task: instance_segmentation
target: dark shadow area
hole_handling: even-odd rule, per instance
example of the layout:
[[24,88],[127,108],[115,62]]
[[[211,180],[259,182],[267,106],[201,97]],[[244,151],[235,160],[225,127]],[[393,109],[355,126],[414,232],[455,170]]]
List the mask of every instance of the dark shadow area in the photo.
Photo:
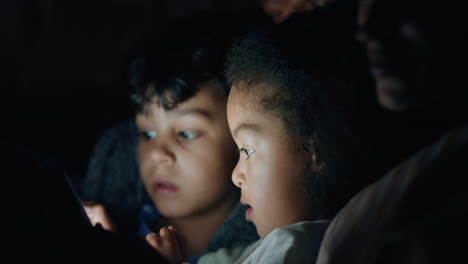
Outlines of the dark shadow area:
[[107,0],[103,1],[81,0],[62,1],[54,0],[35,1],[31,0],[20,0],[16,1],[3,1],[0,5],[0,33],[2,40],[0,47],[0,87],[2,88],[1,113],[2,126],[1,141],[26,148],[47,155],[61,163],[69,173],[74,182],[79,182],[84,174],[93,146],[104,131],[118,122],[133,117],[128,97],[127,70],[129,62],[138,52],[143,38],[164,24],[174,19],[194,12],[215,9],[232,9],[258,7],[260,1],[223,1],[203,0],[197,1],[179,0],[175,1],[163,0]]
[[10,216],[6,218],[6,223],[3,234],[3,239],[6,243],[6,258],[16,263],[29,263],[33,262],[50,263],[104,263],[109,261],[115,263],[142,262],[165,263],[164,259],[141,238],[129,236],[125,237],[91,225],[79,201],[74,188],[69,179],[63,167],[45,155],[7,144],[1,143],[0,163],[4,173],[6,182],[5,188],[8,201],[5,210]]

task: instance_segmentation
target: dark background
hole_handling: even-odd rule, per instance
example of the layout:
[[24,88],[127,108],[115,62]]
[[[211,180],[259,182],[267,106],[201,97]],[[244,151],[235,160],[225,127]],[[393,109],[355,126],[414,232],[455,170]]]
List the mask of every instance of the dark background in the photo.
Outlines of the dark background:
[[80,180],[84,174],[94,145],[103,132],[118,122],[132,117],[128,96],[129,89],[126,81],[127,67],[130,60],[138,51],[142,38],[165,23],[182,16],[201,11],[215,9],[235,9],[247,7],[260,7],[260,1],[254,0],[16,0],[0,2],[0,65],[1,109],[1,141],[32,150],[56,160],[66,168],[74,180]]

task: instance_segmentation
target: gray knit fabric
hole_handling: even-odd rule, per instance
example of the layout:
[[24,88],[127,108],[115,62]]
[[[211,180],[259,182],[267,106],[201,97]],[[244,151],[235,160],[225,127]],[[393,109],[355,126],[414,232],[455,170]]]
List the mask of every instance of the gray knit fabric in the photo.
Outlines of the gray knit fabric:
[[79,195],[82,200],[89,200],[104,204],[109,214],[114,221],[115,225],[119,232],[126,233],[137,233],[137,217],[144,203],[149,201],[140,178],[137,157],[137,144],[138,136],[137,129],[133,120],[128,120],[117,125],[105,132],[98,141],[95,147],[89,163],[86,176],[80,187]]

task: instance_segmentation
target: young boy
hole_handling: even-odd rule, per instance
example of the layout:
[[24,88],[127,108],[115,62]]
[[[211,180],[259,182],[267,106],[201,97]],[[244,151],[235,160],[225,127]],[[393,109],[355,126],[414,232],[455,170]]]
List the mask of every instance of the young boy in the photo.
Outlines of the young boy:
[[[322,238],[329,221],[354,193],[374,180],[369,176],[379,169],[372,143],[374,132],[366,128],[372,117],[364,114],[374,105],[355,100],[357,79],[352,80],[367,69],[353,59],[351,55],[358,51],[353,41],[352,12],[328,7],[295,17],[264,32],[255,32],[235,43],[229,55],[226,73],[231,87],[227,107],[227,115],[230,130],[240,152],[239,160],[232,174],[232,182],[241,189],[241,202],[249,207],[245,213],[246,220],[254,223],[261,239],[248,247],[237,250],[223,250],[201,257],[198,263],[314,263]],[[178,256],[183,254],[176,228],[162,228],[159,234],[151,233],[147,238],[148,242],[174,263],[178,263]],[[300,38],[309,31],[308,27],[321,27],[312,41]]]
[[[152,203],[143,206],[139,230],[142,236],[163,226],[172,225],[185,237],[184,246],[188,250],[183,260],[195,263],[200,254],[213,251],[220,247],[235,247],[250,243],[258,238],[253,225],[243,222],[242,206],[239,202],[239,190],[231,183],[230,176],[238,155],[235,144],[230,134],[226,116],[226,106],[229,87],[226,83],[223,71],[227,46],[234,28],[226,28],[230,34],[214,29],[213,20],[221,24],[223,13],[215,14],[207,13],[203,18],[189,17],[169,26],[152,41],[147,42],[143,59],[134,65],[131,83],[136,88],[132,98],[136,107],[136,116],[135,121],[139,136],[138,143],[138,154],[139,172],[145,189]],[[113,227],[111,220],[106,221],[107,215],[87,206],[88,214],[93,222],[99,222],[105,227]],[[127,186],[130,192],[132,186]]]

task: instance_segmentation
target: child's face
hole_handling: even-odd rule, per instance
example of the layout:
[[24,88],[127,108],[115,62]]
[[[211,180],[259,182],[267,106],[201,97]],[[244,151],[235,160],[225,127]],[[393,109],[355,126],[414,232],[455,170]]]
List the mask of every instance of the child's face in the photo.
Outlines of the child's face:
[[226,117],[226,97],[220,90],[214,81],[201,85],[198,92],[191,98],[179,104],[175,108],[167,110],[155,103],[149,103],[145,104],[143,111],[136,116],[136,122],[140,133],[139,142],[139,159],[141,176],[147,192],[162,215],[169,218],[197,216],[210,212],[224,205],[232,205],[237,198],[236,189],[229,179],[237,157],[236,147],[230,135]]
[[259,103],[254,99],[250,98],[243,92],[233,87],[229,96],[227,110],[229,127],[236,143],[241,152],[238,163],[232,174],[232,182],[241,189],[241,202],[252,207],[246,211],[246,219],[254,222],[259,236],[263,238],[270,233],[273,229],[306,220],[310,220],[310,209],[303,186],[306,158],[306,154],[296,150],[283,122],[280,118],[263,111]]

